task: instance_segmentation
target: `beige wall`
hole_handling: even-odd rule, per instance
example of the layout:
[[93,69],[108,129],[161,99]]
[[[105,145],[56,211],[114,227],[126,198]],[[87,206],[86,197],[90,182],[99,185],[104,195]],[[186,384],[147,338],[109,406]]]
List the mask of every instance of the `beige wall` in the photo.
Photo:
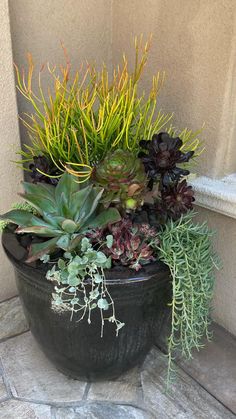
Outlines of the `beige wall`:
[[[144,88],[151,80],[151,75],[158,70],[165,70],[167,75],[166,84],[160,97],[160,107],[167,112],[175,112],[176,126],[181,127],[187,126],[195,130],[207,123],[203,135],[206,146],[206,151],[201,160],[198,170],[200,174],[215,176],[236,172],[236,146],[235,135],[236,87],[235,70],[236,2],[232,0],[103,0],[9,0],[14,59],[21,68],[25,63],[25,52],[31,51],[38,65],[49,60],[55,64],[60,63],[63,57],[60,47],[60,39],[65,43],[74,65],[85,58],[90,60],[105,61],[110,65],[120,59],[122,51],[126,51],[131,62],[133,58],[133,48],[132,39],[134,35],[153,33],[153,45],[146,74],[143,80]],[[207,210],[199,209],[201,219],[207,218],[211,227],[219,231],[215,244],[225,266],[217,276],[214,304],[215,308],[214,315],[216,320],[232,332],[236,333],[235,295],[236,291],[235,278],[236,269],[234,251],[236,239],[236,220]],[[10,97],[6,91],[1,91],[14,105],[11,109],[11,127],[15,127],[13,136],[7,138],[17,138],[17,128],[14,110],[15,103],[14,93]],[[8,60],[8,77],[12,77],[9,38],[8,34],[5,56]],[[27,105],[22,98],[18,98],[19,113],[27,110]],[[9,177],[8,184],[0,187],[8,193],[9,189]],[[6,17],[6,8],[0,12]],[[5,112],[3,119],[10,120]],[[25,132],[21,134],[25,142]],[[10,133],[12,128],[6,126]],[[12,78],[10,82],[12,88]],[[4,176],[4,166],[2,170]]]
[[236,220],[234,219],[206,209],[196,207],[196,209],[199,213],[198,218],[197,216],[198,221],[207,221],[209,227],[216,232],[214,239],[214,246],[223,264],[223,267],[220,271],[216,272],[216,280],[213,305],[213,318],[232,333],[236,335],[236,310],[235,306],[236,300],[236,256],[235,252],[236,246]]
[[[15,158],[15,152],[20,143],[19,134],[16,102],[12,61],[12,56],[10,30],[9,22],[8,5],[7,0],[2,0],[0,10],[0,47],[1,51],[0,70],[0,101],[1,105],[0,120],[0,141],[1,147],[0,151],[1,155],[0,164],[0,189],[1,193],[0,206],[0,213],[7,211],[12,203],[18,199],[16,195],[22,175],[21,171],[9,162]],[[0,301],[16,294],[16,290],[12,268],[6,258],[0,246]]]
[[158,69],[166,70],[166,84],[160,97],[160,105],[164,110],[175,113],[176,127],[189,127],[195,130],[201,127],[205,121],[206,125],[203,135],[207,149],[200,166],[200,173],[208,175],[220,175],[236,171],[236,161],[229,148],[233,148],[236,155],[236,127],[235,123],[236,103],[236,10],[236,2],[232,0],[128,0],[113,1],[113,56],[115,63],[123,50],[127,50],[129,58],[133,56],[132,37],[141,33],[147,36],[153,33],[153,46],[151,50],[149,65],[144,78],[144,87],[151,79],[151,74]]

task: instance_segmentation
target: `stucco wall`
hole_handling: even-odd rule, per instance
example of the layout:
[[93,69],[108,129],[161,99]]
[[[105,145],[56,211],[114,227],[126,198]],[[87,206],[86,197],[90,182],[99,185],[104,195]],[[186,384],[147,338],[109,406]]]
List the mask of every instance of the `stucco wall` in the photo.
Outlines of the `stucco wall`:
[[206,151],[202,157],[199,172],[208,175],[221,175],[236,171],[236,144],[235,140],[236,132],[235,118],[236,108],[236,44],[235,40],[236,32],[236,2],[231,0],[128,0],[113,1],[113,55],[114,63],[118,60],[122,51],[127,50],[129,59],[133,57],[132,37],[141,33],[147,36],[152,32],[153,38],[149,64],[143,80],[144,87],[150,82],[152,73],[159,69],[166,70],[166,83],[160,97],[160,106],[167,111],[174,112],[176,125],[183,128],[187,126],[195,130],[201,128],[204,121],[206,125],[202,136],[205,141]]
[[236,297],[236,262],[235,258],[236,238],[236,220],[234,219],[206,209],[195,207],[198,212],[197,220],[202,221],[206,220],[210,228],[215,231],[214,242],[214,246],[223,264],[223,267],[220,271],[216,272],[216,281],[213,305],[213,318],[232,333],[236,335],[236,311],[235,307]]
[[[0,101],[1,105],[0,120],[0,142],[1,146],[0,173],[0,189],[1,193],[0,206],[0,213],[7,211],[12,203],[18,199],[16,194],[19,189],[19,184],[22,177],[21,170],[17,169],[15,165],[11,164],[10,161],[15,159],[15,151],[19,148],[20,142],[19,135],[17,111],[14,83],[10,30],[9,22],[8,5],[7,0],[2,0],[0,10],[0,43],[1,49],[0,72]],[[0,246],[0,301],[16,294],[16,290],[13,271]]]

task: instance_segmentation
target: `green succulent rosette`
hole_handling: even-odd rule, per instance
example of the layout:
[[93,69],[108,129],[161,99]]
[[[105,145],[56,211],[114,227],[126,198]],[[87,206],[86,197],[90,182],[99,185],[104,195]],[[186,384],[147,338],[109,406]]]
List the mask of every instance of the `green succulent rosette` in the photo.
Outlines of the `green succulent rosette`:
[[112,204],[119,206],[127,210],[134,210],[142,205],[147,183],[147,178],[143,164],[139,158],[138,158],[132,153],[126,150],[121,150],[119,149],[112,152],[108,153],[104,160],[96,166],[93,172],[93,179],[96,185],[104,188],[104,193],[102,198],[103,204],[107,207]]

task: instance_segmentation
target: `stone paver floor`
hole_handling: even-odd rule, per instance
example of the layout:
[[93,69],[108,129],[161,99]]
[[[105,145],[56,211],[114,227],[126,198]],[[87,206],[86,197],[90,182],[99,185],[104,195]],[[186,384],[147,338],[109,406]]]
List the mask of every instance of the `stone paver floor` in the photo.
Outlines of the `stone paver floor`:
[[217,394],[213,396],[199,384],[188,373],[187,367],[177,367],[177,377],[170,393],[166,395],[165,388],[166,358],[156,347],[152,349],[141,368],[137,368],[125,374],[116,381],[95,383],[90,384],[68,378],[56,370],[43,354],[28,329],[19,300],[16,296],[10,300],[0,303],[0,419],[147,419],[151,418],[162,419],[174,418],[183,419],[230,419],[236,416],[217,399]]

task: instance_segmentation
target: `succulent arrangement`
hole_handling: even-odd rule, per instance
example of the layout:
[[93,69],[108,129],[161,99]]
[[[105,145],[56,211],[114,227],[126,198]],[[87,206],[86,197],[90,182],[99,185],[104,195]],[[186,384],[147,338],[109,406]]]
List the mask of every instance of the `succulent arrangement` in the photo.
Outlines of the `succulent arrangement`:
[[91,323],[91,311],[98,309],[102,312],[101,335],[103,335],[104,319],[114,323],[117,334],[124,325],[115,315],[114,302],[106,284],[106,270],[118,266],[138,271],[148,264],[161,260],[169,266],[173,280],[172,319],[172,330],[169,340],[169,352],[170,370],[174,349],[179,348],[186,356],[190,356],[193,347],[199,347],[202,336],[208,334],[209,312],[213,286],[213,269],[215,265],[210,239],[211,233],[204,227],[193,223],[194,192],[188,181],[190,162],[200,154],[201,146],[196,134],[187,129],[177,132],[171,124],[172,116],[157,110],[157,98],[162,78],[160,72],[155,76],[149,95],[138,95],[138,84],[147,60],[149,42],[144,46],[135,40],[136,60],[134,71],[130,74],[125,56],[121,66],[114,70],[111,82],[106,67],[100,73],[93,65],[82,69],[71,79],[69,65],[61,69],[61,74],[57,74],[55,69],[47,67],[54,81],[53,91],[48,90],[48,98],[43,91],[40,72],[38,95],[32,90],[33,61],[29,55],[29,68],[27,77],[16,68],[18,88],[35,109],[24,123],[29,131],[31,143],[19,152],[22,157],[20,162],[29,173],[32,181],[23,183],[25,193],[20,195],[29,204],[29,208],[13,209],[0,217],[4,223],[10,222],[16,225],[15,234],[41,237],[40,243],[31,243],[28,249],[28,263],[38,260],[49,267],[46,278],[54,284],[52,307],[56,310],[68,310],[80,320],[86,318]]

